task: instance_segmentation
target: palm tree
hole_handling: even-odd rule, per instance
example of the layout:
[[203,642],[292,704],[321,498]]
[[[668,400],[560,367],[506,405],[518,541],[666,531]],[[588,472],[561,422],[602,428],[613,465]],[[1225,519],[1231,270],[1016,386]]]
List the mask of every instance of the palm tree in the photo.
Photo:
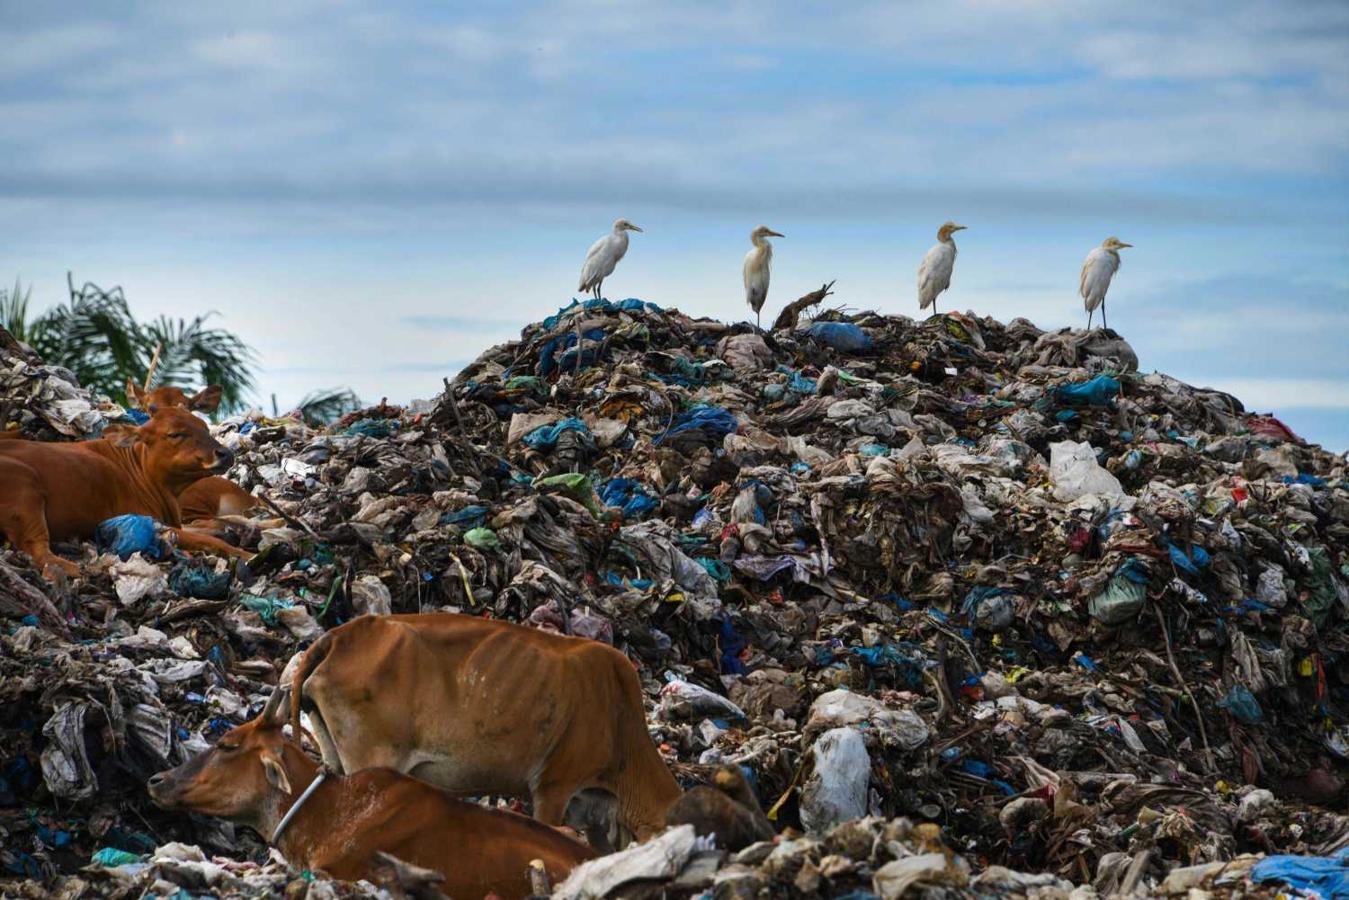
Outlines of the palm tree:
[[361,402],[358,396],[348,388],[335,388],[311,392],[302,399],[297,408],[305,422],[313,426],[330,424],[345,414],[361,408]]
[[[85,388],[112,397],[120,396],[128,379],[142,384],[151,373],[150,386],[200,387],[205,384],[219,384],[222,388],[221,414],[241,409],[253,387],[254,352],[239,337],[222,329],[205,326],[212,313],[178,321],[163,317],[143,325],[133,317],[121,287],[106,291],[89,282],[77,291],[68,273],[69,302],[31,318],[28,307],[32,286],[25,291],[17,280],[13,291],[0,290],[0,324],[33,348],[46,363],[68,368]],[[157,353],[158,358],[153,374],[149,371]]]

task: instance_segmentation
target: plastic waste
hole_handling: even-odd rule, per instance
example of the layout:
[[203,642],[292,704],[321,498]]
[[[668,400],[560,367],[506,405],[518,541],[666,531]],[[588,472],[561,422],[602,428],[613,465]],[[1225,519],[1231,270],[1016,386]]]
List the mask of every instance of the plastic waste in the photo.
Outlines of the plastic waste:
[[660,693],[659,715],[668,720],[683,720],[722,717],[734,719],[744,719],[745,715],[743,710],[726,698],[698,685],[678,679],[672,679],[663,686]]
[[858,353],[868,353],[874,350],[874,342],[870,336],[855,324],[846,322],[815,322],[806,330],[810,336],[838,351]]
[[1063,441],[1051,444],[1050,477],[1054,484],[1054,497],[1061,502],[1072,502],[1090,493],[1110,498],[1124,497],[1123,487],[1117,478],[1098,464],[1094,447],[1089,444],[1070,441]]
[[123,560],[128,560],[134,553],[142,553],[155,561],[164,557],[164,549],[159,538],[160,527],[153,517],[128,514],[107,519],[98,525],[95,531],[95,543],[100,553],[113,552]]
[[1104,375],[1098,375],[1085,382],[1074,384],[1059,385],[1054,390],[1055,399],[1060,403],[1071,406],[1108,406],[1120,394],[1121,384],[1117,379]]
[[803,787],[801,797],[801,822],[808,832],[820,832],[838,823],[863,817],[867,810],[867,793],[870,779],[871,759],[861,734],[852,728],[840,727],[825,731],[812,745],[813,771]]

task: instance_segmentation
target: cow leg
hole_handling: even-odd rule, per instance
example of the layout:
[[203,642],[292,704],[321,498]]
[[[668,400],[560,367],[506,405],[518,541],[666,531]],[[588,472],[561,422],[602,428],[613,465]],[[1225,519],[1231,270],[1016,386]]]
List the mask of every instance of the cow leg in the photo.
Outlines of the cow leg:
[[231,556],[247,560],[252,558],[253,554],[232,545],[214,536],[186,528],[168,529],[176,536],[178,547],[188,551],[194,551],[213,552],[227,556]]
[[336,774],[345,774],[337,746],[322,716],[316,707],[308,712],[309,720],[312,727],[314,736],[319,745],[321,756],[325,765]]
[[571,796],[574,792],[574,786],[566,785],[552,784],[550,785],[541,785],[532,793],[533,812],[534,818],[545,824],[556,826],[564,824],[565,812]]
[[41,491],[33,481],[26,467],[8,460],[0,460],[0,483],[4,488],[5,497],[0,505],[0,530],[12,546],[28,554],[46,577],[51,578],[50,569],[58,569],[72,578],[80,573],[79,565],[52,554],[49,532],[45,516],[45,499]]

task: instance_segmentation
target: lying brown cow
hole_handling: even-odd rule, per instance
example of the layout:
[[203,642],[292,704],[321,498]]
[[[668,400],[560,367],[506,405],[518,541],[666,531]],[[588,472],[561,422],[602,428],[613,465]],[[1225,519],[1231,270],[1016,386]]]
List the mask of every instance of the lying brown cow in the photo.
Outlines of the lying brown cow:
[[[486,808],[455,799],[430,784],[388,769],[369,769],[350,775],[325,775],[323,782],[305,797],[319,773],[319,765],[285,736],[272,703],[260,717],[225,733],[214,747],[176,768],[150,777],[147,788],[158,806],[218,816],[252,828],[277,847],[295,868],[318,869],[342,880],[370,879],[380,864],[375,854],[382,851],[409,863],[444,873],[442,888],[452,898],[479,898],[493,892],[504,900],[530,895],[528,868],[532,860],[542,860],[551,879],[563,879],[576,864],[592,856],[590,849],[553,829],[518,814]],[[284,818],[295,806],[299,807],[279,831]]]
[[[189,484],[232,465],[232,454],[215,441],[202,421],[185,409],[161,408],[141,428],[121,430],[111,437],[76,443],[53,443],[22,440],[0,440],[0,530],[13,546],[28,553],[44,572],[54,565],[73,575],[79,567],[52,554],[50,540],[91,539],[99,522],[121,514],[145,514],[176,530],[182,525],[178,496]],[[241,556],[248,555],[214,537],[178,530],[178,544],[185,549],[211,550]]]
[[[309,711],[325,762],[336,771],[351,772],[376,765],[406,772],[461,795],[502,794],[531,796],[536,819],[559,826],[572,796],[584,791],[588,802],[599,792],[615,805],[619,824],[642,839],[663,829],[666,810],[681,792],[647,732],[640,684],[631,663],[622,653],[603,643],[470,616],[434,613],[358,618],[324,634],[305,654],[293,674],[291,716],[298,732],[301,708]],[[597,829],[588,831],[594,844],[604,846]]]
[[[190,522],[233,515],[244,515],[256,507],[259,500],[230,480],[219,475],[212,475],[195,482],[187,487],[179,498],[183,522]],[[160,387],[147,392],[128,379],[127,386],[127,397],[130,404],[143,410],[159,407],[177,407],[210,414],[215,411],[220,403],[222,391],[220,385],[210,385],[191,397],[180,388],[168,386]]]

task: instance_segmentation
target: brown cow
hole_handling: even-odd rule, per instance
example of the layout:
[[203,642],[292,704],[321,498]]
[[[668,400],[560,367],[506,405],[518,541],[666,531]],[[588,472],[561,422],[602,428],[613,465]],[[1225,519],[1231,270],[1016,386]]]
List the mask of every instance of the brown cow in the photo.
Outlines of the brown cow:
[[[189,485],[179,498],[183,521],[190,522],[248,513],[258,505],[258,499],[230,480],[214,474]],[[178,387],[163,386],[147,392],[128,379],[127,386],[127,397],[130,404],[143,410],[159,407],[178,407],[212,414],[220,403],[222,391],[220,385],[210,385],[191,397]]]
[[560,879],[593,854],[586,846],[528,817],[461,801],[422,781],[388,769],[369,769],[346,776],[327,774],[276,837],[277,826],[319,775],[319,765],[285,735],[271,703],[260,717],[226,732],[214,747],[174,769],[151,776],[146,787],[156,805],[216,816],[250,827],[274,844],[293,867],[316,869],[343,880],[371,879],[380,864],[375,855],[381,851],[415,865],[437,870],[447,876],[442,887],[452,898],[479,898],[494,891],[503,900],[529,897],[529,862],[540,858],[551,878]]
[[[54,443],[19,440],[0,441],[0,532],[17,548],[28,553],[44,571],[55,566],[74,576],[79,566],[52,554],[50,540],[91,539],[99,522],[121,514],[145,514],[176,530],[182,525],[178,496],[189,484],[232,465],[232,454],[213,439],[203,421],[184,409],[161,408],[141,428],[120,430],[111,437],[75,443]],[[181,530],[177,531],[179,545],[186,549],[210,550],[238,556],[249,555],[213,537]]]
[[[666,810],[681,792],[648,734],[639,679],[626,656],[604,643],[471,616],[436,613],[358,618],[322,635],[295,668],[290,691],[292,724],[298,730],[301,707],[309,711],[325,762],[337,772],[380,766],[406,772],[460,795],[502,794],[531,796],[535,818],[559,826],[572,796],[584,791],[584,801],[615,800],[618,823],[642,840],[663,829]],[[587,829],[593,844],[606,846],[597,829]]]

